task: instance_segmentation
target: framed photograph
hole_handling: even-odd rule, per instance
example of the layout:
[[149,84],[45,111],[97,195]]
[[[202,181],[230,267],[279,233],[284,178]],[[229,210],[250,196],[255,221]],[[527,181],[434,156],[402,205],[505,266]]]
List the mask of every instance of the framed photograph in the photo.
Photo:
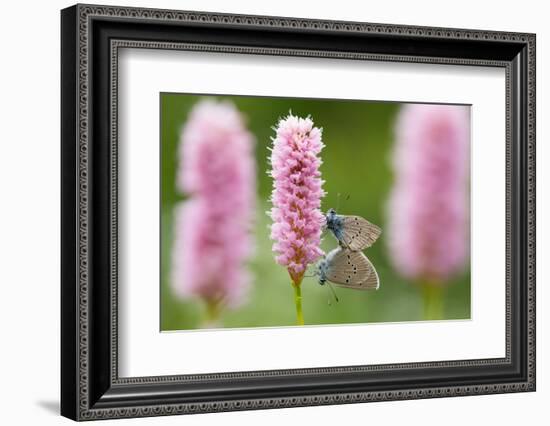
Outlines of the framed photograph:
[[61,414],[72,419],[85,420],[485,394],[535,390],[535,34],[531,34],[86,5],[76,5],[61,11],[62,97],[62,306]]

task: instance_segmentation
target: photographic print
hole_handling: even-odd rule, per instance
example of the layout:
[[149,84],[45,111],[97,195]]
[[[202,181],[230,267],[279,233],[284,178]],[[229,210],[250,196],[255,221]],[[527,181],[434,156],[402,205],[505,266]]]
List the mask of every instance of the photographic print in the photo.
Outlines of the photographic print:
[[161,331],[213,328],[269,327],[434,320],[470,319],[469,182],[470,109],[468,105],[456,105],[288,98],[161,93]]
[[123,7],[77,4],[61,11],[61,414],[74,420],[86,420],[266,409],[536,391],[536,368],[536,199],[536,34],[528,33]]

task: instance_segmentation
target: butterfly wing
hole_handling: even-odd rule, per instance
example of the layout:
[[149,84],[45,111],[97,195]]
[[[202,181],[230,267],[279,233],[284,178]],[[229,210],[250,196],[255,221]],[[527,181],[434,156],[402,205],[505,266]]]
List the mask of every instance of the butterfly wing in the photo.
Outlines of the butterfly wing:
[[341,243],[343,247],[348,248],[353,251],[359,251],[371,246],[378,239],[382,232],[380,228],[359,216],[350,216],[342,215],[342,224]]
[[356,252],[339,247],[331,252],[327,256],[326,278],[330,281],[339,286],[361,290],[368,290],[377,289],[379,285],[378,276],[372,264],[362,252]]
[[374,267],[368,258],[367,259],[365,255],[365,258],[368,264],[367,269],[369,270],[368,277],[362,282],[357,285],[355,284],[335,284],[339,286],[339,287],[348,288],[359,290],[378,290],[380,284],[378,275]]

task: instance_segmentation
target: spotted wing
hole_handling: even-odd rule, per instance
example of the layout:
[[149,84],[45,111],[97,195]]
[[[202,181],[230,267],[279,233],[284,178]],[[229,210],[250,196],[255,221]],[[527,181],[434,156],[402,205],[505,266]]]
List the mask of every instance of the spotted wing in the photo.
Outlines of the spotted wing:
[[378,239],[382,231],[379,227],[371,223],[365,219],[359,216],[350,216],[342,215],[342,235],[341,242],[343,247],[348,248],[353,251],[359,251],[369,247]]
[[339,287],[348,288],[359,290],[378,290],[380,284],[378,275],[376,270],[368,258],[361,253],[365,258],[368,264],[367,268],[368,268],[369,272],[368,277],[361,283],[357,285],[343,284],[337,284]]
[[339,286],[361,290],[369,290],[378,288],[378,276],[373,266],[367,258],[362,252],[356,252],[339,247],[331,252],[327,257],[326,279]]

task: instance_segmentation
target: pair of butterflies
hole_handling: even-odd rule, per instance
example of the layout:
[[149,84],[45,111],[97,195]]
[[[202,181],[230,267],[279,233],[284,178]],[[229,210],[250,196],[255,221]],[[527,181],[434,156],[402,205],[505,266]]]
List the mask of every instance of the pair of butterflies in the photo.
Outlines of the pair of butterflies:
[[340,287],[362,290],[368,290],[379,289],[379,277],[373,265],[361,251],[369,247],[377,240],[381,233],[381,228],[358,216],[338,215],[334,209],[330,209],[325,216],[326,222],[325,226],[339,242],[339,247],[329,252],[317,265],[316,273],[320,285],[324,285],[328,281]]

